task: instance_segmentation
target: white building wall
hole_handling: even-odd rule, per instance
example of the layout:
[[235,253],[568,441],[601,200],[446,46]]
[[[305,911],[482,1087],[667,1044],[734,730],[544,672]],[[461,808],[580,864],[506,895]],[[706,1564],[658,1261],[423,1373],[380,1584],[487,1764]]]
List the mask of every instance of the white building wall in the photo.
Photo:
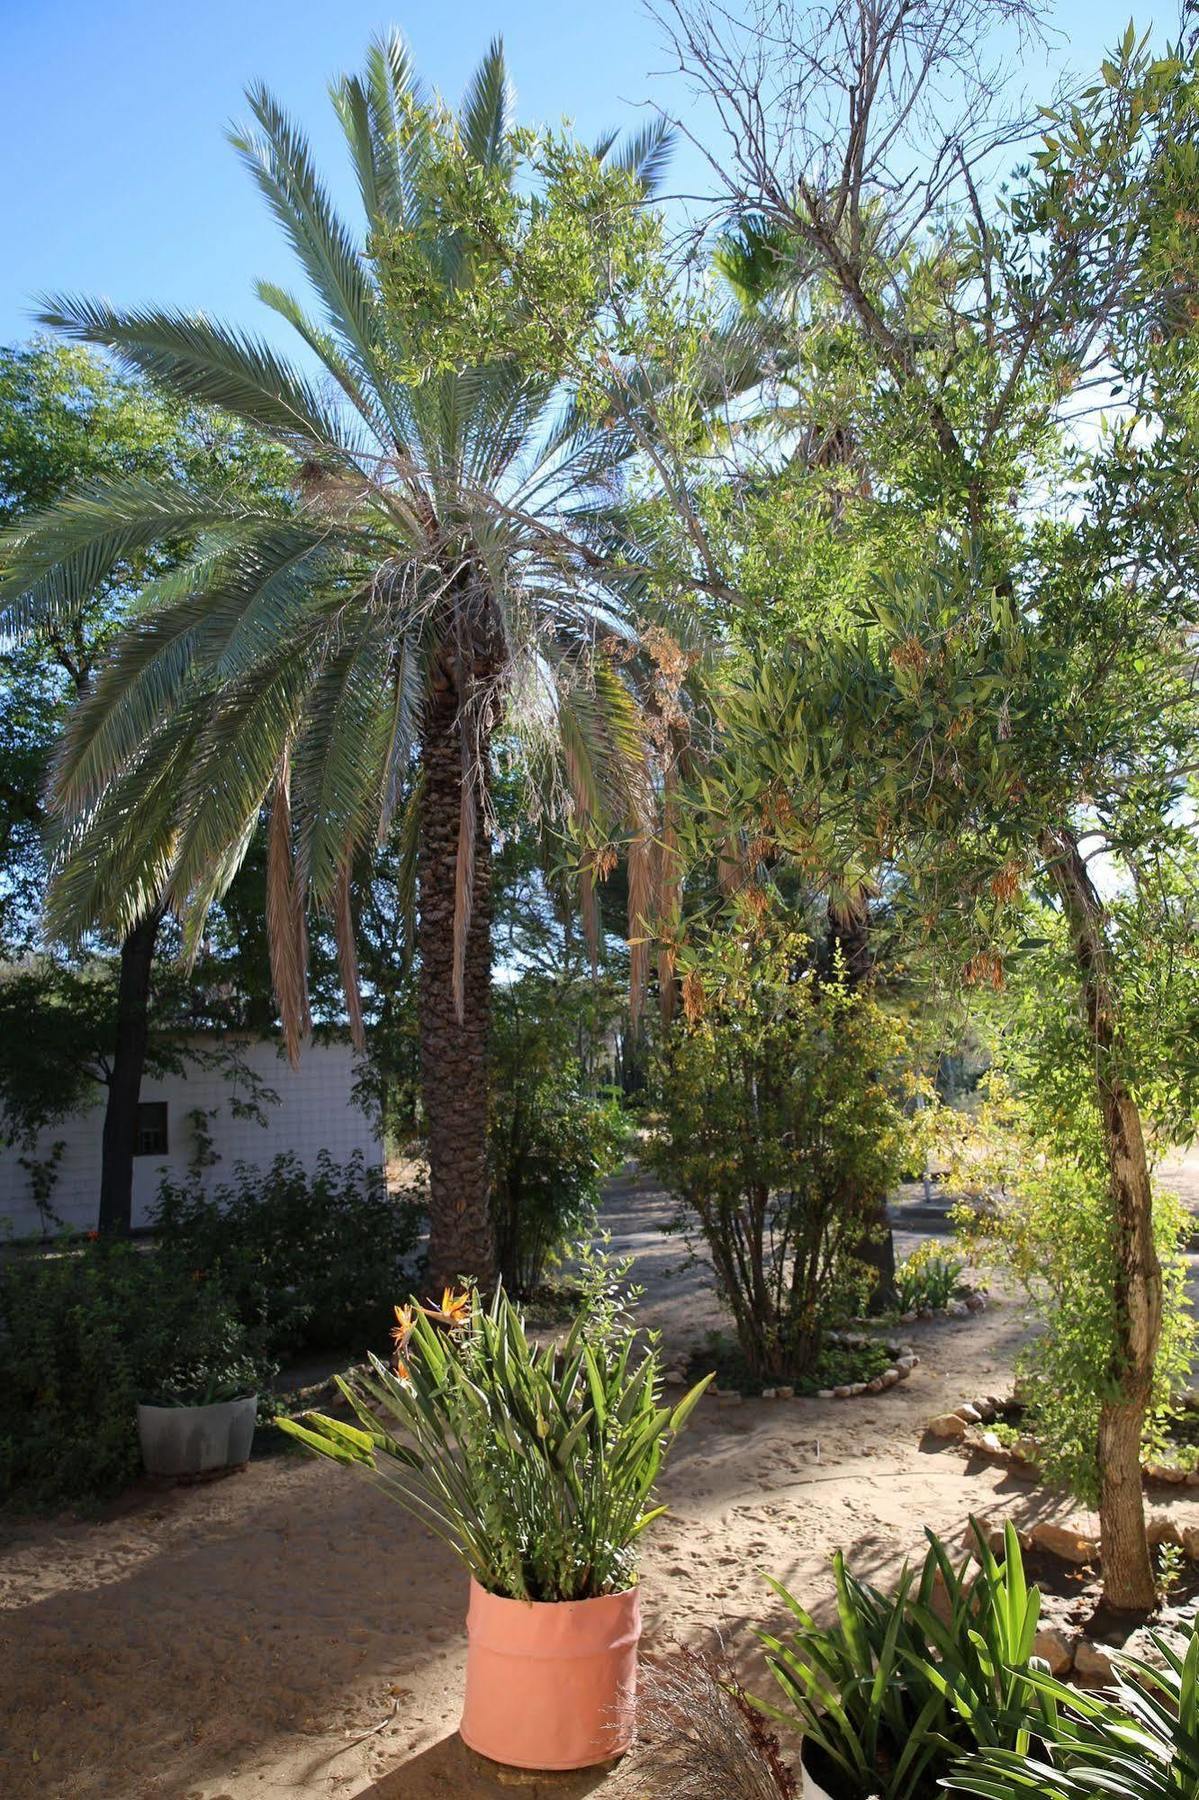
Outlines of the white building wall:
[[[137,1156],[134,1161],[133,1226],[145,1224],[164,1173],[183,1180],[195,1147],[194,1128],[187,1116],[196,1109],[219,1109],[206,1123],[218,1161],[204,1171],[204,1184],[211,1189],[230,1177],[238,1161],[262,1167],[282,1152],[292,1152],[310,1169],[323,1149],[340,1164],[360,1150],[369,1165],[382,1165],[382,1147],[369,1117],[353,1102],[353,1053],[349,1044],[317,1042],[306,1046],[296,1071],[273,1041],[255,1040],[242,1045],[242,1058],[262,1083],[278,1095],[278,1105],[262,1105],[265,1126],[252,1118],[235,1118],[229,1103],[232,1085],[220,1072],[188,1065],[186,1074],[143,1079],[140,1100],[166,1102],[168,1109],[168,1155]],[[39,1234],[43,1225],[33,1199],[29,1172],[19,1158],[46,1159],[59,1139],[65,1144],[50,1202],[55,1213],[71,1228],[90,1231],[97,1224],[104,1092],[98,1089],[95,1107],[51,1125],[32,1150],[0,1147],[0,1234]]]

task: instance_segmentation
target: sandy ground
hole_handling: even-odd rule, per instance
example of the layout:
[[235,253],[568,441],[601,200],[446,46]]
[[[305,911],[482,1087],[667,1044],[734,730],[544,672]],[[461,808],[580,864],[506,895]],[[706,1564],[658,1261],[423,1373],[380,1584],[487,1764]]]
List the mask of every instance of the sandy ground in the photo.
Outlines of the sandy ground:
[[[294,1795],[401,1800],[507,1793],[459,1744],[454,1732],[461,1696],[466,1579],[447,1551],[352,1474],[293,1453],[258,1458],[244,1474],[203,1487],[131,1496],[100,1522],[55,1521],[10,1530],[0,1553],[0,1793],[8,1800],[167,1800],[277,1800]],[[924,1523],[961,1543],[968,1516],[1067,1517],[1069,1508],[1001,1469],[951,1448],[930,1451],[920,1443],[924,1421],[967,1396],[1004,1390],[1024,1327],[1017,1307],[1001,1302],[980,1317],[912,1329],[922,1362],[909,1383],[882,1396],[830,1402],[702,1402],[663,1484],[672,1512],[652,1533],[643,1571],[648,1648],[723,1638],[757,1681],[750,1628],[773,1617],[763,1571],[779,1576],[810,1605],[827,1599],[829,1553],[844,1546],[857,1569],[884,1580],[920,1545]],[[698,1271],[673,1273],[681,1248],[660,1235],[665,1203],[646,1184],[616,1183],[605,1209],[615,1248],[635,1253],[646,1313],[672,1344],[701,1337],[715,1307]],[[944,1228],[943,1210],[913,1190],[896,1210],[901,1245]],[[595,1774],[524,1787],[530,1794],[584,1794],[612,1785],[612,1777]],[[1173,1501],[1178,1518],[1199,1525],[1199,1501]]]

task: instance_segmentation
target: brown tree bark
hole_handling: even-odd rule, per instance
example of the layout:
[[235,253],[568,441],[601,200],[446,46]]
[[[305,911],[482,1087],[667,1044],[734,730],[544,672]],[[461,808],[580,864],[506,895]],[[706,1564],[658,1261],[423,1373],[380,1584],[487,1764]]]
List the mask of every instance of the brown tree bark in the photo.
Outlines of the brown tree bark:
[[459,1019],[454,996],[454,928],[463,768],[458,699],[452,676],[446,672],[427,700],[422,755],[423,785],[418,843],[421,1079],[430,1172],[430,1278],[436,1290],[468,1277],[485,1288],[495,1284],[495,1243],[491,1217],[488,1148],[488,1044],[491,968],[491,850],[484,814],[481,771],[474,800],[473,900],[465,954],[462,1015]]
[[1162,1273],[1154,1238],[1151,1182],[1139,1110],[1120,1067],[1118,1018],[1103,906],[1072,833],[1062,829],[1046,834],[1042,845],[1068,924],[1094,1049],[1095,1081],[1109,1167],[1115,1262],[1115,1340],[1110,1371],[1112,1396],[1101,1408],[1098,1445],[1102,1563],[1105,1600],[1116,1609],[1147,1612],[1156,1604],[1156,1588],[1145,1522],[1140,1462],[1143,1423],[1151,1393],[1162,1322]]
[[131,1233],[133,1164],[136,1147],[138,1107],[148,1041],[151,972],[157,934],[163,915],[157,908],[130,931],[121,946],[116,1031],[103,1130],[98,1229],[102,1235],[126,1237]]
[[[860,886],[838,900],[830,897],[827,911],[830,958],[839,947],[844,967],[846,985],[855,990],[870,980],[873,965],[870,944],[870,902],[867,888]],[[886,1194],[875,1197],[866,1230],[853,1248],[853,1257],[873,1272],[874,1283],[869,1302],[870,1312],[885,1312],[896,1300],[896,1263],[893,1231],[889,1218]]]

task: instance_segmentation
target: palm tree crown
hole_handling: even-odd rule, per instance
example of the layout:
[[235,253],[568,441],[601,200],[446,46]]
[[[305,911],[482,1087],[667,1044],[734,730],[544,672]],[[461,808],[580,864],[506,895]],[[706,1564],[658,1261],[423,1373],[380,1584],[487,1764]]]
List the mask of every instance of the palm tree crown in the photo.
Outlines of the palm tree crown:
[[[413,805],[420,886],[423,1040],[434,1206],[434,1276],[489,1272],[486,1224],[459,1229],[485,1189],[486,989],[490,977],[488,781],[491,736],[518,698],[525,722],[565,745],[572,784],[594,810],[632,785],[638,729],[629,686],[601,650],[628,622],[587,531],[626,445],[616,430],[577,413],[556,376],[502,358],[407,379],[413,312],[383,277],[378,250],[392,232],[419,229],[435,276],[451,293],[472,280],[469,245],[432,216],[420,173],[439,129],[453,129],[469,159],[495,172],[510,166],[511,94],[500,43],[490,46],[455,121],[424,103],[402,41],[394,35],[373,43],[363,73],[335,83],[332,96],[354,167],[365,223],[359,237],[337,215],[300,132],[263,87],[248,92],[255,125],[232,138],[290,243],[318,309],[271,283],[257,293],[302,338],[314,378],[262,340],[198,316],[67,298],[51,303],[45,320],[187,398],[224,409],[292,450],[297,478],[289,501],[258,505],[181,480],[118,479],[90,489],[21,524],[0,545],[0,603],[11,630],[66,613],[118,557],[155,540],[190,544],[185,563],[148,590],[70,725],[53,777],[63,839],[50,922],[64,936],[132,922],[165,896],[195,930],[234,872],[264,809],[269,813],[268,906],[275,986],[293,1058],[307,1028],[305,917],[311,904],[330,912],[338,931],[351,1025],[358,1024],[348,882],[355,853],[391,830],[401,804]],[[663,155],[663,133],[649,131],[625,153],[624,164],[648,185]]]

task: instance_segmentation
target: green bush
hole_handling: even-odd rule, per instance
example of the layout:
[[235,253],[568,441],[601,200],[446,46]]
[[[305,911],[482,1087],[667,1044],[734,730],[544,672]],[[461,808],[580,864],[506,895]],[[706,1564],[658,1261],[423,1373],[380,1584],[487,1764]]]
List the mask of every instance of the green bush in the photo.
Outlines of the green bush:
[[926,1308],[937,1310],[946,1308],[953,1297],[958,1283],[967,1266],[965,1259],[953,1255],[940,1246],[936,1239],[927,1239],[900,1262],[896,1269],[895,1284],[898,1308],[902,1312],[916,1311]]
[[135,1409],[139,1402],[202,1402],[265,1386],[274,1367],[266,1361],[260,1337],[243,1323],[217,1268],[204,1271],[176,1253],[103,1240],[61,1240],[49,1254],[11,1253],[0,1265],[0,1499],[41,1507],[99,1500],[119,1490],[140,1471]]
[[824,1628],[778,1583],[772,1583],[795,1622],[786,1637],[760,1633],[770,1669],[784,1696],[783,1706],[762,1704],[765,1712],[798,1728],[820,1765],[817,1777],[847,1800],[920,1800],[938,1793],[953,1764],[974,1749],[1027,1749],[1029,1724],[1035,1725],[1037,1694],[1030,1666],[1040,1610],[1039,1592],[1026,1586],[1018,1540],[1010,1523],[1005,1530],[1005,1560],[1000,1564],[976,1527],[980,1568],[954,1564],[934,1534],[920,1574],[906,1569],[894,1594],[886,1594],[852,1575],[840,1553],[834,1560],[837,1618]]
[[384,1344],[396,1297],[411,1286],[410,1262],[418,1240],[422,1211],[412,1200],[389,1196],[380,1170],[368,1167],[359,1153],[342,1166],[323,1152],[310,1175],[294,1155],[281,1155],[264,1171],[239,1164],[231,1181],[206,1194],[197,1180],[163,1184],[150,1220],[160,1240],[199,1269],[221,1268],[223,1284],[243,1320],[261,1330],[273,1351],[281,1355],[307,1350],[343,1349],[355,1351]]
[[493,1090],[489,1137],[492,1168],[492,1215],[500,1274],[507,1289],[520,1297],[534,1294],[555,1258],[584,1237],[596,1213],[603,1179],[620,1165],[628,1131],[618,1098],[588,1090],[574,1047],[578,1010],[538,977],[527,977],[496,996],[492,1033]]
[[[1025,1426],[1037,1440],[1040,1464],[1047,1481],[1064,1486],[1085,1505],[1096,1505],[1100,1493],[1099,1424],[1118,1351],[1119,1276],[1114,1247],[1110,1177],[1093,1128],[1094,1110],[1079,1106],[1066,1125],[1047,1127],[1045,1111],[992,1077],[984,1105],[970,1125],[972,1155],[963,1169],[984,1192],[985,1205],[962,1204],[958,1216],[959,1237],[976,1261],[987,1258],[1005,1270],[1024,1291],[1044,1326],[1018,1354],[1017,1373],[1026,1409]],[[1195,1341],[1195,1325],[1187,1297],[1184,1246],[1192,1221],[1182,1202],[1166,1191],[1154,1190],[1153,1225],[1163,1284],[1163,1323],[1142,1437],[1145,1457],[1163,1458],[1174,1396],[1187,1383]]]
[[1114,1697],[1083,1694],[1043,1673],[1032,1677],[1042,1706],[1032,1744],[1020,1748],[988,1747],[953,1770],[946,1785],[955,1791],[997,1800],[1090,1800],[1099,1793],[1111,1800],[1192,1800],[1199,1791],[1199,1627],[1192,1625],[1189,1639],[1181,1650],[1164,1634],[1148,1633],[1152,1662],[1112,1652],[1117,1677]]
[[671,1033],[656,1069],[654,1096],[662,1124],[646,1158],[678,1201],[682,1222],[697,1222],[751,1373],[765,1382],[801,1380],[820,1354],[822,1328],[860,1300],[860,1247],[876,1216],[878,1198],[893,1186],[910,1156],[917,1125],[904,1109],[905,1027],[866,990],[853,990],[838,980],[817,981],[804,939],[782,936],[751,943],[729,937],[686,964],[687,1019]]

